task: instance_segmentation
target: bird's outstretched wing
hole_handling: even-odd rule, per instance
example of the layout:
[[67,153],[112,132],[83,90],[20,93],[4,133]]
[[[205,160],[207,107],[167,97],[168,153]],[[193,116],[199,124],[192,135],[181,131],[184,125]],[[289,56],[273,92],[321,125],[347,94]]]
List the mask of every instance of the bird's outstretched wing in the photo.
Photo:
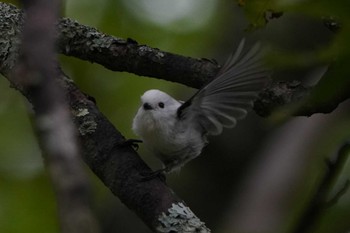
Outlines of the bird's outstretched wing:
[[243,39],[240,43],[236,51],[227,61],[217,75],[215,79],[201,89],[187,101],[180,106],[177,112],[178,118],[183,121],[187,120],[192,124],[196,124],[203,129],[204,132],[211,135],[216,135],[222,132],[223,127],[234,127],[238,119],[241,119],[246,116],[247,112],[252,106],[258,94],[266,84],[271,72],[262,65],[262,53],[259,44],[255,44],[245,55],[243,51],[245,41]]

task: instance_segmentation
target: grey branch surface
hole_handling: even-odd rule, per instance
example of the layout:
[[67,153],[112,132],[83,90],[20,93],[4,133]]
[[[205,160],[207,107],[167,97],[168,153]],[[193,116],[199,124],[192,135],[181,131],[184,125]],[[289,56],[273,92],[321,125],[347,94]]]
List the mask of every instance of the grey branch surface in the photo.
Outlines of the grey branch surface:
[[191,87],[198,88],[215,76],[220,67],[213,61],[205,59],[197,59],[174,54],[166,52],[144,45],[140,45],[135,41],[131,39],[123,39],[114,37],[100,32],[94,28],[80,24],[72,19],[64,18],[58,23],[59,31],[59,41],[58,45],[61,53],[69,56],[73,56],[78,58],[102,65],[107,68],[114,71],[124,71],[143,76],[148,76],[184,84]]
[[[71,79],[70,79],[60,70],[58,76],[54,81],[65,90],[65,94],[68,101],[72,117],[79,133],[84,160],[105,185],[129,208],[135,212],[154,232],[201,232],[205,233],[210,231],[169,187],[159,179],[154,179],[147,181],[142,180],[144,174],[148,174],[152,171],[142,160],[130,145],[125,144],[125,139],[122,135],[107,119],[98,109],[96,105],[83,93],[78,89]],[[35,103],[35,97],[34,90],[26,89],[19,80],[11,79],[11,74],[18,60],[18,56],[20,43],[20,37],[23,20],[23,15],[16,7],[0,2],[0,73],[9,80],[12,86],[18,90],[33,104]],[[78,189],[75,193],[78,198],[81,190]]]

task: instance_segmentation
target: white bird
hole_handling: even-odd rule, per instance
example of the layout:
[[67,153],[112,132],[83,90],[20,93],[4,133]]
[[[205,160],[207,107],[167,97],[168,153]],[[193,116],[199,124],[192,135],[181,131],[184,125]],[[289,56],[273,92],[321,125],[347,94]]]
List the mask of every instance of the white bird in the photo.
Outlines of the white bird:
[[234,54],[230,57],[214,79],[193,95],[190,99],[185,102],[176,100],[167,94],[159,90],[149,90],[144,93],[141,98],[141,105],[133,121],[132,129],[143,141],[146,146],[161,160],[164,166],[160,171],[168,173],[180,168],[189,161],[200,155],[203,148],[207,143],[207,135],[219,135],[225,127],[230,128],[236,125],[237,120],[244,118],[251,107],[258,94],[266,84],[271,72],[262,65],[262,55],[259,44],[252,47],[247,53],[243,54],[244,40],[242,40]]

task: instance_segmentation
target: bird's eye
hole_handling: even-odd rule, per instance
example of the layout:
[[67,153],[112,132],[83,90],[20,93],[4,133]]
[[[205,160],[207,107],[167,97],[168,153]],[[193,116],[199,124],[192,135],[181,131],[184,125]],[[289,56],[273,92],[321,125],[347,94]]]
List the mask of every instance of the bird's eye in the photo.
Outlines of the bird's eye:
[[159,102],[158,105],[160,108],[164,108],[164,103],[163,102]]

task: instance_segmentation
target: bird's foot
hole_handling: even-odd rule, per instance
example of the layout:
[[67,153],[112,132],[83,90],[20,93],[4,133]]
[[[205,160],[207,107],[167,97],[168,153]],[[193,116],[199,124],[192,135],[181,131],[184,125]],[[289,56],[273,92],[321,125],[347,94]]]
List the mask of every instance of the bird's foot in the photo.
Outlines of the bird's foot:
[[138,143],[142,143],[144,141],[137,139],[128,139],[124,141],[122,145],[125,146],[131,146],[136,152],[139,148],[139,147]]
[[166,169],[161,169],[147,173],[140,174],[142,175],[141,180],[143,182],[149,181],[157,178],[161,180],[164,183],[166,183],[166,179],[165,172],[166,174]]

